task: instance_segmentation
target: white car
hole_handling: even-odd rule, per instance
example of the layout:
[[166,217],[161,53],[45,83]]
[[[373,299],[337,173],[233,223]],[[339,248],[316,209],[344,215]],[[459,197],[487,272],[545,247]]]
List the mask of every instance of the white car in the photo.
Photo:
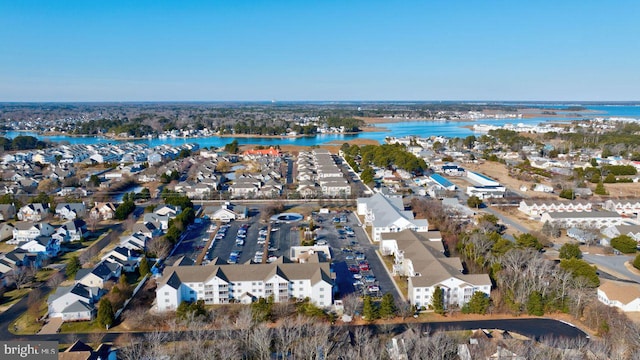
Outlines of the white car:
[[372,285],[367,288],[367,290],[370,292],[379,292],[380,290],[380,288],[376,285]]
[[353,276],[355,279],[362,279],[362,275],[358,273],[354,273]]

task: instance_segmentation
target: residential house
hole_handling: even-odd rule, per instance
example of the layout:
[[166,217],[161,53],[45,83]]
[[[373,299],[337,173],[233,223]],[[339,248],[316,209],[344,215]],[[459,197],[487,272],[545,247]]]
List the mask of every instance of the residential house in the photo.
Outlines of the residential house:
[[49,296],[47,300],[48,308],[48,314],[49,318],[60,318],[64,321],[88,321],[94,318],[96,309],[95,304],[102,294],[102,290],[98,287],[87,286],[80,283],[77,283],[71,286],[59,286],[54,293]]
[[618,308],[624,312],[640,312],[640,284],[635,283],[601,279],[601,283],[597,290],[598,300],[604,304]]
[[1,224],[0,225],[0,241],[2,241],[13,237],[14,226],[10,223],[3,223]]
[[83,218],[86,212],[86,208],[84,203],[61,203],[56,205],[55,214],[60,217],[67,220],[73,220],[77,218]]
[[86,286],[104,288],[106,282],[110,280],[117,280],[120,276],[122,272],[122,267],[121,265],[105,261],[102,261],[91,269],[81,269],[76,273],[75,281]]
[[293,299],[303,299],[308,298],[315,306],[326,307],[332,305],[334,281],[328,263],[317,262],[293,263],[282,256],[278,261],[268,264],[249,264],[235,265],[219,264],[215,262],[202,266],[177,266],[165,268],[163,277],[158,280],[156,292],[157,310],[164,311],[175,310],[182,301],[191,302],[203,300],[205,304],[221,304],[233,302],[250,303],[260,298],[266,298],[273,297],[275,302],[287,302]]
[[412,211],[406,211],[401,198],[390,198],[378,193],[369,198],[357,198],[357,214],[365,217],[365,224],[372,227],[373,241],[381,241],[381,233],[394,232],[399,232],[407,229],[411,229],[420,232],[428,232],[428,219],[414,219]]
[[146,250],[146,244],[152,239],[141,233],[133,233],[133,234],[121,238],[120,242],[120,246],[133,250],[142,251]]
[[63,225],[56,229],[55,233],[51,236],[62,242],[80,241],[86,231],[86,223],[80,219],[76,219],[65,222]]
[[614,225],[606,228],[602,230],[602,234],[606,236],[611,239],[617,237],[621,235],[625,235],[629,236],[640,243],[640,225]]
[[154,238],[162,235],[163,233],[162,229],[158,226],[152,222],[144,221],[146,222],[141,222],[135,223],[132,229],[132,233],[139,233],[149,238]]
[[37,238],[41,236],[49,236],[53,234],[55,230],[49,223],[43,223],[19,222],[14,225],[13,234],[13,239],[6,242],[9,244],[18,244],[22,242],[26,242]]
[[46,236],[41,236],[29,241],[25,243],[20,245],[20,248],[31,253],[38,254],[44,258],[51,258],[57,256],[60,252],[60,242],[52,237]]
[[16,215],[16,208],[14,204],[0,204],[0,221],[10,221],[14,219]]
[[29,204],[24,206],[19,210],[17,215],[19,220],[26,221],[35,221],[33,222],[42,221],[49,213],[49,204],[37,203]]
[[101,260],[121,265],[124,272],[134,272],[138,266],[141,259],[140,256],[136,255],[132,250],[121,246],[118,246],[103,256]]
[[91,209],[90,216],[94,219],[109,220],[114,218],[116,209],[116,205],[110,202],[102,203],[96,202],[94,207]]

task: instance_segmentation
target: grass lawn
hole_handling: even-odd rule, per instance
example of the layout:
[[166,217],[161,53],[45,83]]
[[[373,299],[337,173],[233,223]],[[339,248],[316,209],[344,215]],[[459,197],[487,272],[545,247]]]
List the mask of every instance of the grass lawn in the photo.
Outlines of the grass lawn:
[[12,245],[8,244],[4,241],[3,241],[1,242],[0,243],[0,252],[5,253],[9,252],[15,249],[16,247],[16,245]]
[[30,291],[30,289],[26,288],[22,288],[24,289],[16,289],[9,291],[5,292],[3,296],[0,299],[0,308],[3,308],[8,307],[12,305],[18,301]]
[[39,282],[46,282],[50,277],[58,271],[56,271],[52,269],[42,269],[38,270],[35,276],[35,280]]
[[[10,331],[16,334],[35,334],[41,329],[44,324],[37,321],[38,320],[31,315],[29,311],[26,311],[13,323],[9,327]],[[38,315],[38,319],[42,317],[48,312],[47,303],[43,297],[43,299],[40,304]]]
[[102,332],[106,330],[99,326],[95,320],[93,321],[87,321],[67,322],[63,323],[60,329],[60,333],[81,333]]

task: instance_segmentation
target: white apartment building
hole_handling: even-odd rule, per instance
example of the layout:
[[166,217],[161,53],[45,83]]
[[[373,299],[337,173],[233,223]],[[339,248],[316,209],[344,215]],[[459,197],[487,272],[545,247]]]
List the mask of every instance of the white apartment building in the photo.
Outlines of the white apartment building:
[[405,211],[403,205],[402,198],[390,198],[378,193],[368,198],[357,198],[357,211],[358,215],[365,216],[365,225],[372,225],[373,241],[380,241],[382,233],[399,232],[408,229],[414,230],[418,232],[428,232],[428,220],[424,219],[414,219],[412,211]]
[[588,212],[592,211],[592,203],[584,201],[553,201],[531,200],[522,200],[519,205],[518,210],[530,216],[538,217],[547,212]]
[[411,304],[421,308],[428,308],[432,303],[432,297],[437,286],[443,291],[445,307],[454,306],[461,307],[469,301],[474,293],[478,291],[490,296],[491,280],[487,274],[462,274],[464,269],[459,258],[452,258],[444,256],[444,246],[437,232],[426,234],[407,230],[397,233],[387,233],[382,236],[384,246],[383,255],[394,255],[394,274],[408,277],[408,297]]
[[246,264],[232,265],[219,263],[212,263],[202,266],[174,266],[166,268],[163,276],[158,282],[156,294],[157,311],[168,311],[175,310],[182,301],[191,302],[202,300],[207,304],[220,304],[236,302],[248,304],[260,298],[266,298],[273,297],[275,302],[285,302],[292,298],[299,299],[309,298],[316,306],[325,307],[332,305],[334,282],[330,272],[329,263],[314,262],[294,263],[284,257],[270,264]]

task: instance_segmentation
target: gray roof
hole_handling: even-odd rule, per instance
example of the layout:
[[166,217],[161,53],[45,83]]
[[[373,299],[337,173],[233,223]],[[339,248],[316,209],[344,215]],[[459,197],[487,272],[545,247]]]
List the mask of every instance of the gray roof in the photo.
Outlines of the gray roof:
[[374,216],[373,225],[376,227],[385,227],[390,225],[397,221],[400,217],[412,223],[417,226],[428,226],[428,221],[425,219],[414,219],[411,211],[405,211],[402,198],[390,198],[378,193],[369,198],[358,198],[358,204],[363,202],[367,204],[367,209],[374,209]]
[[275,263],[267,264],[216,265],[212,263],[202,266],[174,266],[166,268],[164,276],[159,281],[159,287],[166,283],[177,290],[181,282],[204,282],[216,276],[228,282],[239,281],[263,281],[270,278],[276,274],[288,280],[309,279],[314,284],[320,281],[332,282],[328,263],[298,263],[286,262],[283,260]]
[[551,212],[547,214],[553,219],[562,219],[581,218],[585,219],[594,218],[618,218],[622,217],[616,212],[608,211],[594,211],[590,212]]

